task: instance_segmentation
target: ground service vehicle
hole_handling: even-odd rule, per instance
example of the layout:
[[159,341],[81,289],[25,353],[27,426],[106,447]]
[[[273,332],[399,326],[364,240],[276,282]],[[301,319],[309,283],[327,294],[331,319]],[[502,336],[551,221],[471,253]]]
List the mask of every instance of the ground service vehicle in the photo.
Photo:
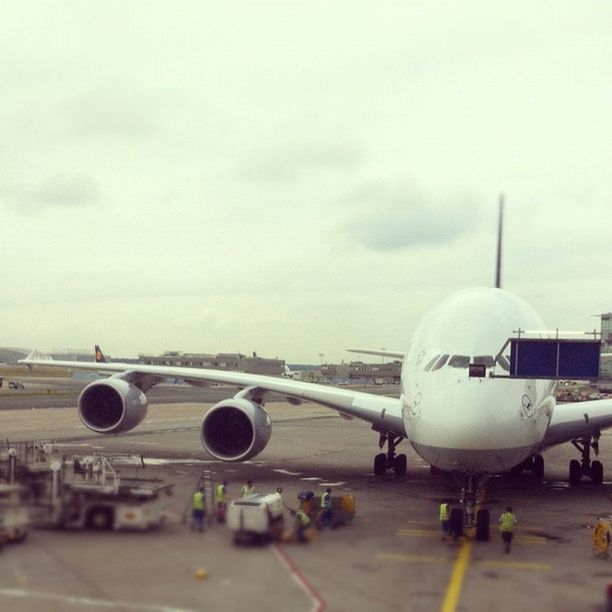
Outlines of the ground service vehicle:
[[231,502],[227,514],[227,526],[234,531],[234,542],[238,544],[261,543],[281,538],[284,527],[283,504],[282,497],[278,492],[269,494],[254,494]]

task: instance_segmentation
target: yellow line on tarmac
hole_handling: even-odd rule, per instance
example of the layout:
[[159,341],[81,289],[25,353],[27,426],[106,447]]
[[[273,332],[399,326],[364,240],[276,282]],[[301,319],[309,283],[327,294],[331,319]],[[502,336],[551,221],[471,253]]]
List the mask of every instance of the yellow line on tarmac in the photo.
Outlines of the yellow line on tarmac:
[[465,573],[469,561],[471,546],[471,541],[465,539],[460,549],[446,593],[441,612],[454,612],[459,599]]
[[411,555],[391,553],[378,553],[377,558],[384,560],[389,560],[420,563],[447,563],[450,559],[440,556],[416,555]]

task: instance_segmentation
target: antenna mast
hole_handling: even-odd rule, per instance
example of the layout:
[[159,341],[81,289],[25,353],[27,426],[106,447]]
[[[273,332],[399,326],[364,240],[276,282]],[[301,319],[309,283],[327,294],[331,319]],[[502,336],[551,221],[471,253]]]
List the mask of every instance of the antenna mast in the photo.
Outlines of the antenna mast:
[[501,288],[501,271],[502,249],[503,220],[504,196],[502,192],[499,201],[499,213],[498,230],[497,253],[496,271],[496,275],[495,288]]

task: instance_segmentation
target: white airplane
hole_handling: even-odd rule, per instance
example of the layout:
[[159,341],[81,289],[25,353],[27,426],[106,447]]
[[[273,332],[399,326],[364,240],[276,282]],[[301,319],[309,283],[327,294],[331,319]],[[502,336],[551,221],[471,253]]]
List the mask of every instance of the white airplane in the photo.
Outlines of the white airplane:
[[[264,407],[267,392],[282,394],[294,405],[309,400],[338,411],[343,417],[363,419],[379,434],[379,448],[388,447],[374,458],[374,472],[379,475],[391,469],[399,476],[406,474],[406,454],[395,454],[397,444],[406,439],[418,454],[434,468],[464,475],[466,486],[466,517],[472,524],[475,489],[488,475],[519,467],[533,470],[540,478],[544,472],[543,450],[565,442],[572,442],[582,457],[570,461],[570,481],[575,483],[584,475],[601,484],[604,469],[600,461],[591,461],[591,449],[597,454],[600,430],[612,426],[612,400],[598,400],[555,405],[556,381],[468,376],[468,365],[481,363],[489,374],[496,368],[508,371],[508,357],[499,351],[515,330],[545,329],[540,317],[525,301],[500,288],[470,288],[451,295],[428,313],[418,326],[408,352],[365,350],[361,352],[403,359],[399,399],[284,378],[214,370],[106,362],[91,363],[47,360],[32,354],[20,363],[99,371],[112,376],[91,383],[83,389],[78,400],[79,417],[90,430],[102,434],[115,434],[131,430],[145,418],[148,406],[146,391],[166,378],[179,378],[195,386],[215,382],[235,385],[242,388],[235,396],[217,403],[204,414],[200,432],[203,447],[217,460],[238,462],[253,458],[264,450],[271,436],[271,420]],[[483,511],[476,517],[477,537],[488,539],[488,513]],[[501,251],[498,246],[497,287],[500,283],[499,274]],[[452,519],[463,525],[463,510]]]

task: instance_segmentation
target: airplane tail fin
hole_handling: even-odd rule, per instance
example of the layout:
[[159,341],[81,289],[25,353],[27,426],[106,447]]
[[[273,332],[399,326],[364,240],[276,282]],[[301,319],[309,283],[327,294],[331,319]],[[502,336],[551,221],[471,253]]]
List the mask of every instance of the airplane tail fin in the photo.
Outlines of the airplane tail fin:
[[496,273],[495,288],[501,288],[501,272],[502,250],[503,222],[504,196],[505,195],[501,194],[499,204],[498,238],[497,243],[497,250]]
[[100,346],[96,344],[95,347],[95,361],[98,363],[102,363],[106,362],[106,359],[100,348]]

